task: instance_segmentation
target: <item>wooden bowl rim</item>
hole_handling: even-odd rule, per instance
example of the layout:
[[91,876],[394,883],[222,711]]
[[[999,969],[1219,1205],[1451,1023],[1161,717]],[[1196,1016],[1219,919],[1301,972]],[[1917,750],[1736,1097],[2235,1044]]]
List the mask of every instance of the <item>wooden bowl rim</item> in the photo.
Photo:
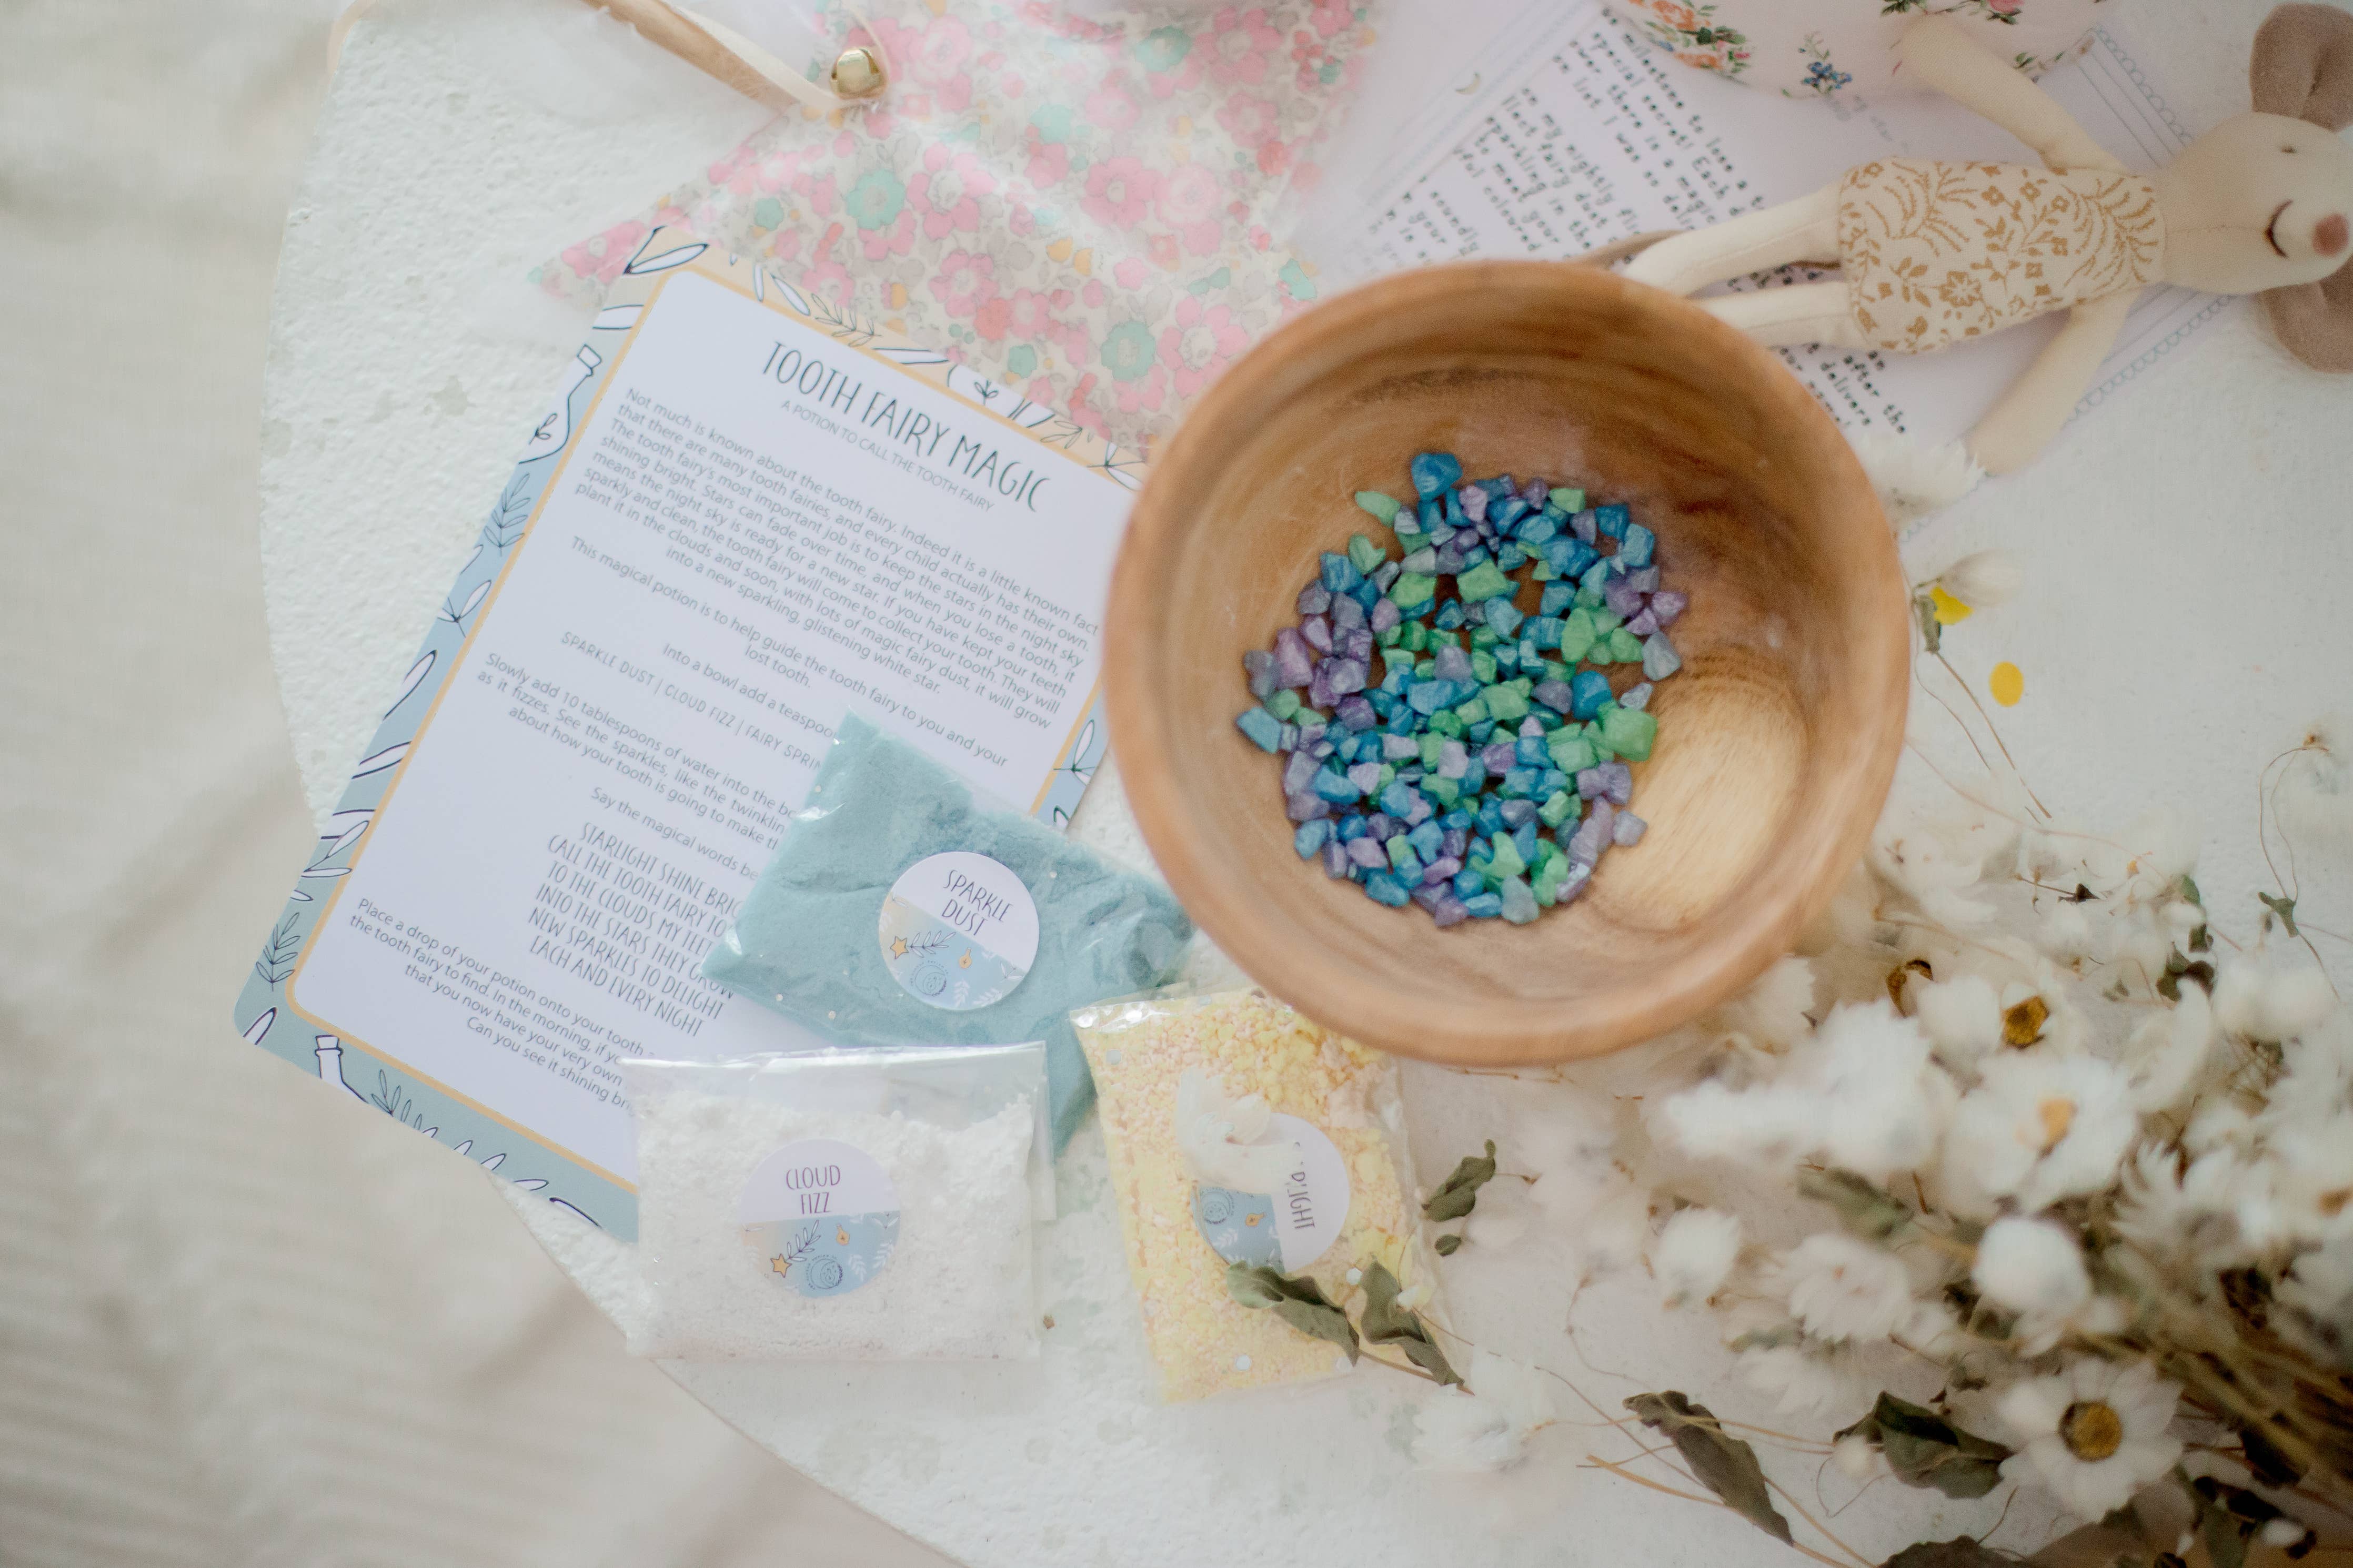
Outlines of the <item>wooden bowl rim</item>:
[[[1892,783],[1903,741],[1910,663],[1910,619],[1899,556],[1876,493],[1837,424],[1772,353],[1689,301],[1594,267],[1535,260],[1465,260],[1392,274],[1342,292],[1285,322],[1222,373],[1155,458],[1129,522],[1110,589],[1104,672],[1107,727],[1134,815],[1156,863],[1196,924],[1260,985],[1313,1018],[1371,1047],[1455,1066],[1535,1065],[1598,1056],[1665,1033],[1741,990],[1792,946],[1801,929],[1824,909],[1864,848]],[[1156,586],[1187,528],[1176,478],[1219,460],[1202,446],[1224,407],[1263,405],[1267,385],[1283,374],[1285,342],[1306,328],[1342,335],[1467,289],[1549,293],[1572,310],[1629,311],[1651,319],[1655,331],[1696,337],[1700,353],[1726,362],[1726,383],[1755,389],[1766,410],[1833,476],[1822,513],[1876,521],[1840,544],[1871,551],[1886,592],[1856,627],[1858,704],[1874,729],[1864,763],[1824,783],[1846,797],[1837,833],[1819,835],[1802,874],[1761,888],[1740,906],[1703,918],[1725,926],[1693,958],[1640,988],[1622,984],[1599,991],[1565,1021],[1559,1001],[1497,995],[1468,1008],[1364,982],[1364,963],[1335,962],[1311,933],[1283,921],[1251,897],[1250,880],[1216,864],[1216,852],[1178,788],[1172,762],[1180,741],[1155,713],[1153,647],[1164,646],[1168,601]]]

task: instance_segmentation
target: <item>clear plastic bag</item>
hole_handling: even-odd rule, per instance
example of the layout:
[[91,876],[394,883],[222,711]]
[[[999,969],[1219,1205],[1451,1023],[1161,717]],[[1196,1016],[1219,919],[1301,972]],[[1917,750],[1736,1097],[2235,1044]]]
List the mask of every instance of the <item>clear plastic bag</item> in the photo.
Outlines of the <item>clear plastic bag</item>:
[[[852,714],[844,719],[803,806],[702,970],[707,977],[839,1043],[868,1046],[1042,1039],[1047,1041],[1053,1149],[1060,1150],[1092,1102],[1087,1068],[1066,1016],[1072,1007],[1167,983],[1179,969],[1193,929],[1175,898],[1155,879],[1117,868],[1029,816],[984,805],[955,773]],[[979,883],[951,909],[918,908],[931,889],[965,876]],[[1029,907],[1026,927],[1018,909],[998,912],[991,900]],[[955,923],[976,909],[977,938]]]
[[1003,1047],[842,1050],[704,1062],[625,1060],[636,1131],[640,1253],[650,1308],[629,1346],[638,1355],[699,1360],[1034,1359],[1039,1346],[1032,1222],[1050,1210],[1050,1166],[1044,1158],[1044,1047],[1031,1042]]
[[1200,994],[1176,989],[1080,1009],[1071,1020],[1094,1073],[1114,1195],[1162,1398],[1172,1401],[1345,1373],[1350,1362],[1334,1344],[1302,1333],[1270,1311],[1241,1307],[1228,1291],[1227,1270],[1237,1263],[1314,1278],[1326,1298],[1356,1315],[1364,1271],[1377,1262],[1400,1281],[1405,1304],[1426,1302],[1435,1282],[1434,1261],[1424,1244],[1394,1059],[1335,1035],[1255,988]]
[[[1278,319],[1316,296],[1314,279],[1285,246],[1293,193],[1313,185],[1321,145],[1352,99],[1372,0],[1288,0],[1081,16],[1042,0],[1007,4],[870,0],[866,7],[892,74],[886,90],[867,107],[785,113],[644,213],[565,250],[533,275],[547,293],[585,302],[598,298],[654,226],[676,225],[756,260],[837,321],[837,335],[861,344],[881,332],[930,345],[997,383],[991,405],[1010,415],[1025,399],[1126,446],[1166,431],[1208,379]],[[838,6],[733,0],[722,18],[816,69],[841,45],[869,40]]]

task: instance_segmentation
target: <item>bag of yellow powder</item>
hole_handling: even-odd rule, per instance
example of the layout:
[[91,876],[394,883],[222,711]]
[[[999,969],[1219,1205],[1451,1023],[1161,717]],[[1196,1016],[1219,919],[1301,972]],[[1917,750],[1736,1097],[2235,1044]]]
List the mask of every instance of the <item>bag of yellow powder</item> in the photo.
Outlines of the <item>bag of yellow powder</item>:
[[1432,1273],[1419,1228],[1393,1060],[1319,1026],[1261,992],[1247,990],[1197,995],[1165,993],[1090,1006],[1070,1016],[1095,1079],[1112,1177],[1134,1280],[1165,1401],[1185,1401],[1223,1390],[1303,1381],[1349,1370],[1343,1347],[1300,1331],[1274,1312],[1241,1306],[1229,1291],[1228,1270],[1235,1264],[1314,1279],[1326,1299],[1356,1315],[1365,1269],[1377,1262],[1403,1285],[1405,1303],[1427,1298]]

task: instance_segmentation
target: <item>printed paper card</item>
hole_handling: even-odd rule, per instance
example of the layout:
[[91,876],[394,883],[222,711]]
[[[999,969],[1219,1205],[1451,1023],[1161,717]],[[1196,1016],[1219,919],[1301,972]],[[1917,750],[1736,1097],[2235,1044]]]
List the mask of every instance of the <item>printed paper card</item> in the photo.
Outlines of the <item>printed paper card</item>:
[[1065,825],[1103,751],[1097,695],[1101,609],[1140,462],[1051,412],[672,229],[650,235],[628,264],[491,515],[248,977],[235,1011],[246,1038],[612,1231],[635,1236],[629,1119],[617,1060],[633,1056],[704,1058],[821,1043],[702,978],[698,969],[799,805],[838,721],[851,708],[953,767],[982,792]]

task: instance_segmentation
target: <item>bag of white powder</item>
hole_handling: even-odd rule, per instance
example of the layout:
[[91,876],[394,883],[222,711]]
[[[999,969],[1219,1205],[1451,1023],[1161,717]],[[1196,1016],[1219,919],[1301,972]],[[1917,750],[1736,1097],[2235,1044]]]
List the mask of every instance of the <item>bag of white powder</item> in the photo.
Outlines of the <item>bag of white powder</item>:
[[625,1061],[636,1126],[640,1251],[651,1309],[629,1348],[639,1355],[695,1360],[1029,1359],[1038,1354],[1039,1323],[1033,1269],[1033,1219],[1042,1212],[1039,1176],[1047,1176],[1045,1046],[1035,1042],[1012,1046],[839,1050],[712,1062]]

